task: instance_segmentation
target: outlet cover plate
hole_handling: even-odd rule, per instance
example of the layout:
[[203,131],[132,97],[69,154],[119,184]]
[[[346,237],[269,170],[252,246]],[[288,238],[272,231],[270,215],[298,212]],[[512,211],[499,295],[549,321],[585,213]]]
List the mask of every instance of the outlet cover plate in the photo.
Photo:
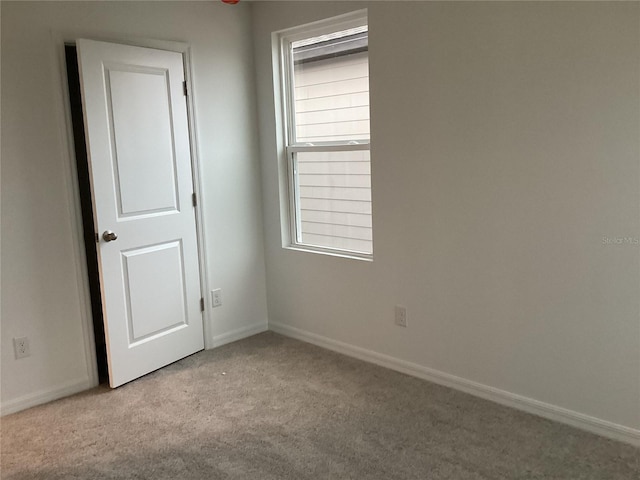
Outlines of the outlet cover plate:
[[396,305],[395,308],[395,324],[401,327],[405,327],[405,329],[408,325],[407,318],[407,312],[406,307],[405,307],[401,305]]
[[215,308],[215,307],[219,307],[222,306],[222,290],[220,289],[215,289],[211,291],[211,306]]
[[13,340],[14,346],[15,358],[18,359],[24,358],[30,356],[30,350],[29,341],[28,337],[14,337]]

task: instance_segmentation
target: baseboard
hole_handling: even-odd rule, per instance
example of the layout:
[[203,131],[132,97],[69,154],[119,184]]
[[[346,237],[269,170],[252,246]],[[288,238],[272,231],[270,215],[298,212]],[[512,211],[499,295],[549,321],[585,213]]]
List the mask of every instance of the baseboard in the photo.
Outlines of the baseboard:
[[258,323],[222,334],[213,337],[209,348],[214,348],[233,342],[264,332],[268,330],[268,325],[266,321]]
[[286,325],[269,321],[269,330],[334,351],[438,384],[462,391],[466,393],[539,416],[573,426],[594,433],[640,447],[640,430],[617,424],[567,409],[482,384],[436,370],[342,342]]
[[15,399],[5,402],[0,405],[0,415],[3,416],[18,412],[25,409],[46,403],[81,392],[96,386],[96,383],[89,378],[68,382],[60,386],[54,388],[41,390],[37,392],[19,397]]

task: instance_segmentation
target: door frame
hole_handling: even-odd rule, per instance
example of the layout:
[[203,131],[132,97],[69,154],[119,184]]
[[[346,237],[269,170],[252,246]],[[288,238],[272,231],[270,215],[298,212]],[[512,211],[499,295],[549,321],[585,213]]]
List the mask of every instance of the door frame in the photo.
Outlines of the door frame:
[[209,290],[206,250],[203,179],[198,146],[195,107],[195,93],[191,55],[191,45],[185,42],[169,41],[156,39],[134,38],[106,33],[102,34],[79,29],[77,30],[51,30],[52,58],[53,71],[58,70],[54,80],[54,87],[57,97],[61,152],[67,163],[67,171],[65,179],[70,220],[74,239],[73,244],[73,253],[78,283],[84,345],[88,381],[94,386],[98,384],[98,374],[94,335],[88,272],[83,233],[83,225],[77,171],[65,54],[65,44],[76,44],[76,39],[83,38],[112,43],[165,50],[182,54],[188,93],[187,98],[187,110],[193,186],[197,199],[195,208],[196,218],[196,229],[201,295],[204,299],[203,326],[204,349],[213,348],[211,328],[211,308],[206,294]]

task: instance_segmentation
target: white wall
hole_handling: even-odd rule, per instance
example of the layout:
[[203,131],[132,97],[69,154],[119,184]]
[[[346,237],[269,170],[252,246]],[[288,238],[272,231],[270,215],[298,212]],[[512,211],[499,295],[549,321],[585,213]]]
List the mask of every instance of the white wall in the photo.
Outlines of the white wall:
[[[279,180],[270,40],[271,32],[365,7],[366,3],[260,2],[253,9],[261,139],[269,317],[270,328],[513,404],[640,443],[640,246],[606,244],[602,237],[640,237],[639,133],[640,121],[640,7],[639,3],[369,2],[374,259],[372,263],[287,250],[281,247]],[[409,327],[405,330],[392,324],[394,304],[407,306]]]
[[[42,2],[2,2],[2,203],[2,345],[2,408],[4,413],[93,385],[93,358],[85,351],[83,326],[87,312],[81,288],[85,281],[76,265],[74,249],[80,234],[74,215],[71,173],[63,104],[60,57],[61,38],[81,36],[102,39],[181,41],[191,43],[199,157],[202,168],[206,238],[207,272],[210,288],[222,287],[224,306],[210,311],[210,344],[219,344],[267,327],[259,164],[257,160],[257,132],[255,120],[255,92],[249,5],[226,6],[219,2]],[[29,336],[31,343],[31,358],[14,360],[12,337]]]

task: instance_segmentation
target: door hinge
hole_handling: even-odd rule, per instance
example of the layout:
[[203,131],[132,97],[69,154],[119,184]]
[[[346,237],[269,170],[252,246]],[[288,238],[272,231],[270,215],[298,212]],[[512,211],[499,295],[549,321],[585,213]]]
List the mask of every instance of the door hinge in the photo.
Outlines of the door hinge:
[[200,300],[200,306],[201,312],[204,312],[205,310],[205,304],[203,296]]
[[197,200],[196,193],[193,193],[192,196],[192,203],[195,208],[197,205]]
[[188,94],[187,86],[187,82],[185,81],[183,81],[183,90],[184,96],[187,96]]

